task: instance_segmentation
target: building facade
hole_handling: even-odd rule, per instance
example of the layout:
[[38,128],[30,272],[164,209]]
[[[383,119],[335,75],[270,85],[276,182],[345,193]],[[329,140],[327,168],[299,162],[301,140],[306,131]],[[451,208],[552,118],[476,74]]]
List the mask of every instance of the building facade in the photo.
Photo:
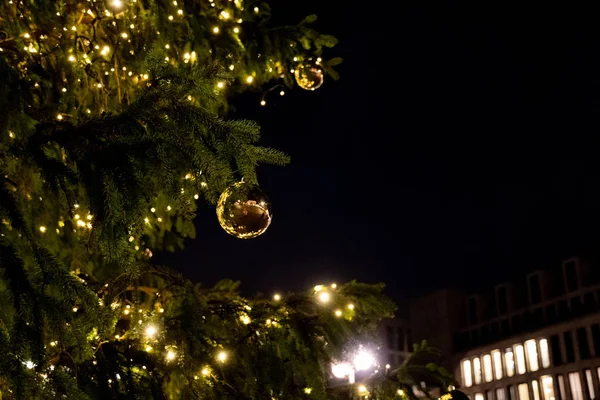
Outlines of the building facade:
[[[464,324],[461,328],[452,331],[452,351],[445,361],[451,365],[462,390],[473,400],[594,400],[600,393],[600,283],[597,277],[597,269],[577,257],[563,262],[559,269],[531,272],[521,284],[498,284],[492,292],[462,297]],[[411,320],[413,326],[421,324],[416,318]]]

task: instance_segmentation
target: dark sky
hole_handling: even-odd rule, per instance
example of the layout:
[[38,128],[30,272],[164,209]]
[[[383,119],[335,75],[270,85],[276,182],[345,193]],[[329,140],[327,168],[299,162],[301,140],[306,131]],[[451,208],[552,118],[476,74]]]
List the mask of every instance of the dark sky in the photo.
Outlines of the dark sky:
[[321,89],[311,93],[297,89],[283,97],[271,96],[268,108],[259,107],[257,94],[238,100],[236,117],[256,118],[263,126],[264,144],[284,150],[293,157],[290,167],[261,167],[259,181],[273,202],[274,222],[262,237],[246,241],[233,238],[220,229],[212,206],[199,209],[197,239],[189,242],[186,250],[169,257],[158,257],[197,281],[210,284],[223,277],[241,280],[248,292],[303,289],[324,281],[386,281],[393,297],[414,296],[446,285],[473,288],[524,275],[526,271],[559,263],[562,258],[594,250],[599,242],[600,205],[599,152],[600,28],[595,12],[564,3],[561,9],[548,4],[512,5],[508,2],[405,1],[393,8],[379,3],[311,0],[273,5],[273,13],[282,9],[281,20],[299,21],[305,14],[318,13],[320,30],[338,36],[341,44],[327,55],[344,57],[340,81],[327,80]]

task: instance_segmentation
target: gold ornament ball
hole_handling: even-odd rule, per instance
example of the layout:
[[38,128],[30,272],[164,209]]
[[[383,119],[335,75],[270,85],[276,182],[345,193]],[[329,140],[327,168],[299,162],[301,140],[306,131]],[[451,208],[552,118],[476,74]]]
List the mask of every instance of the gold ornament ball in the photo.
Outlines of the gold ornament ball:
[[295,76],[298,86],[306,90],[315,90],[319,88],[323,83],[324,79],[324,74],[322,68],[315,63],[310,62],[308,63],[300,64],[295,70]]
[[228,234],[241,239],[248,239],[257,237],[264,233],[269,226],[272,220],[272,216],[271,205],[267,197],[261,189],[257,186],[248,184],[242,181],[229,186],[221,195],[218,201],[216,209],[218,220],[221,226]]

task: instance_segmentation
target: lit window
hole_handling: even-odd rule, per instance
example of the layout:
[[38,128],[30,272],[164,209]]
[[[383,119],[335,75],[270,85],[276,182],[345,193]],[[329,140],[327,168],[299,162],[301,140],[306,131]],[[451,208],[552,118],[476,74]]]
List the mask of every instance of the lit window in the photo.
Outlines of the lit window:
[[483,394],[484,393],[476,393],[475,396],[475,400],[485,400],[485,398]]
[[527,357],[530,371],[537,371],[539,368],[538,355],[536,341],[534,340],[530,340],[525,342],[525,346],[527,351]]
[[584,398],[581,385],[580,375],[578,372],[568,373],[569,384],[572,397],[572,400],[584,400]]
[[533,400],[540,400],[539,387],[538,381],[536,380],[532,380],[531,383],[533,395]]
[[486,383],[487,382],[491,382],[493,379],[492,364],[492,360],[491,355],[487,354],[483,356],[484,377]]
[[523,383],[518,385],[518,392],[519,400],[529,400],[529,394],[528,385],[527,383]]
[[519,344],[515,346],[516,361],[517,371],[518,374],[524,374],[526,371],[525,357],[523,345]]
[[593,380],[592,375],[592,371],[589,369],[585,370],[585,371],[589,397],[591,399],[595,399],[595,394]]
[[506,400],[506,393],[504,388],[500,388],[496,389],[496,400]]
[[505,351],[505,359],[506,375],[511,378],[514,374],[514,357],[512,348],[507,348]]
[[480,384],[482,380],[481,365],[480,359],[478,357],[473,359],[473,360],[474,380],[475,384]]
[[547,369],[550,365],[550,359],[548,343],[547,339],[541,339],[539,342],[539,347],[541,358],[542,367]]
[[552,376],[548,375],[541,377],[542,388],[543,394],[543,399],[546,400],[555,400],[555,396]]
[[502,362],[502,358],[501,353],[499,350],[495,350],[491,352],[493,360],[495,380],[499,380],[502,379],[503,375]]
[[469,360],[464,360],[462,364],[463,383],[465,387],[471,387],[473,383],[472,380],[472,376],[471,361]]
[[567,399],[566,394],[566,392],[564,378],[562,375],[558,375],[558,383],[560,395],[561,399]]

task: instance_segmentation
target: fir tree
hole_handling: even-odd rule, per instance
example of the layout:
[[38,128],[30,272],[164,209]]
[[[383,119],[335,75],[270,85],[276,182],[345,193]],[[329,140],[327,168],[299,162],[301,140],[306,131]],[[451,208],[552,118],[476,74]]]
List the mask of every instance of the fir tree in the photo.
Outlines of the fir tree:
[[[270,25],[270,8],[265,2],[205,0],[11,1],[0,5],[0,369],[0,397],[22,399],[196,399],[271,399],[326,398],[326,366],[351,341],[370,333],[380,319],[391,315],[395,306],[382,294],[383,286],[352,283],[273,298],[242,298],[236,282],[225,281],[206,289],[169,269],[149,264],[153,251],[173,251],[195,235],[193,221],[199,199],[213,204],[226,187],[241,178],[256,184],[255,167],[262,163],[285,165],[289,158],[278,150],[258,146],[259,128],[255,122],[225,119],[229,97],[251,89],[265,93],[277,85],[294,86],[294,67],[312,58],[333,79],[339,59],[324,60],[323,50],[336,44],[335,38],[318,33],[309,26],[317,19],[311,15],[295,25],[280,27]],[[326,305],[320,294],[330,293]]]

